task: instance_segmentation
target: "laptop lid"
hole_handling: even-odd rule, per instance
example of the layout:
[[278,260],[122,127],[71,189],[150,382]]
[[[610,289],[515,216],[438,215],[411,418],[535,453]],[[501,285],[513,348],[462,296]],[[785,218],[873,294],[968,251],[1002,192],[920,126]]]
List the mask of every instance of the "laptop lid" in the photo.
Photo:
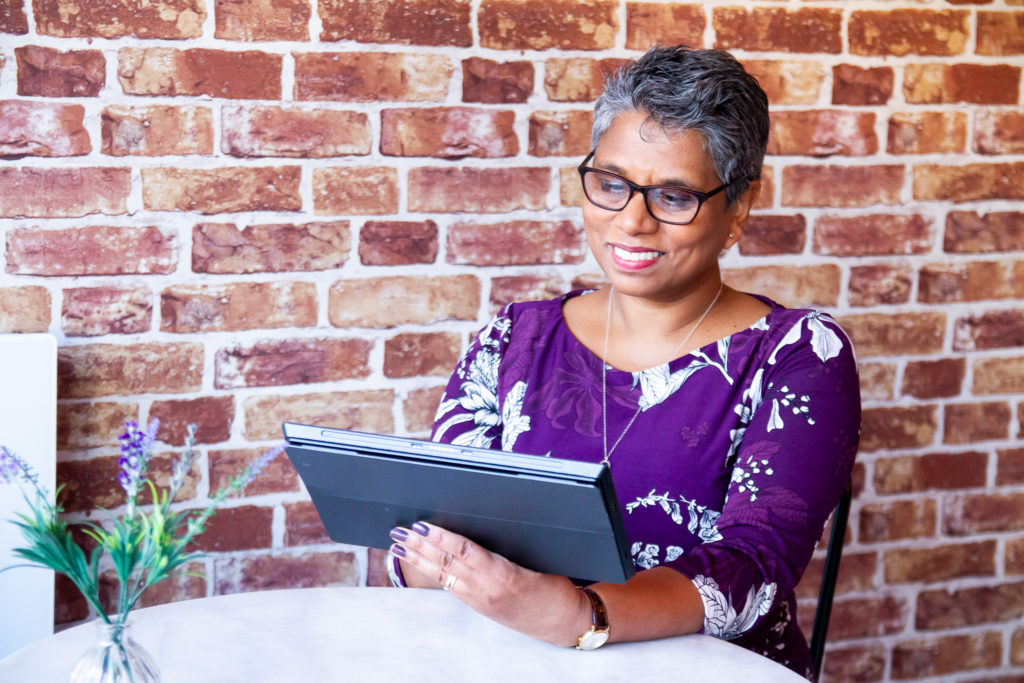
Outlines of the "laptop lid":
[[623,583],[633,575],[634,569],[610,473],[604,465],[431,442],[415,439],[288,423],[283,425],[288,455],[304,483],[332,541],[385,549],[392,543],[387,533],[396,526],[409,526],[416,521],[426,521],[459,533],[529,569],[585,580]]

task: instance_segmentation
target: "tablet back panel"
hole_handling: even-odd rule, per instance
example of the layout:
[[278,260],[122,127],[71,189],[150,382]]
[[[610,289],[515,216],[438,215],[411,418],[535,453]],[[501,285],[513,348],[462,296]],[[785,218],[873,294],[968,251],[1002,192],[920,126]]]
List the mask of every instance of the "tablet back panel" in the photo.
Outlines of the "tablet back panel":
[[634,572],[608,469],[594,464],[431,443],[411,439],[286,424],[287,452],[305,484],[332,541],[381,548],[390,546],[389,531],[396,526],[409,526],[416,521],[428,521],[461,534],[519,564],[535,570],[594,581],[625,582]]

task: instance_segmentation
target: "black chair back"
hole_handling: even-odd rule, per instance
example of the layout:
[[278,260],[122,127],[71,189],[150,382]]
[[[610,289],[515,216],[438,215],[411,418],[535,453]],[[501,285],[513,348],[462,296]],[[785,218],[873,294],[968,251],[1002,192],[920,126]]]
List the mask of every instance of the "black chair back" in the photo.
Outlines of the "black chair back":
[[821,670],[836,581],[841,559],[852,496],[852,487],[849,482],[834,512],[819,594],[809,646],[811,654],[814,680],[817,681]]

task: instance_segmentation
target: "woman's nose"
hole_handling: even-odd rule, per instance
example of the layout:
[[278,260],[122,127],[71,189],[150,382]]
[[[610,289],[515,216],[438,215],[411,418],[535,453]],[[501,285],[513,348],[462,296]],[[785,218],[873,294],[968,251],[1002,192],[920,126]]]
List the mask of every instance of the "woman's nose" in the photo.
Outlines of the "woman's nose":
[[616,218],[616,226],[626,234],[640,234],[657,230],[658,221],[651,216],[647,208],[642,192],[635,192],[626,205],[618,214]]

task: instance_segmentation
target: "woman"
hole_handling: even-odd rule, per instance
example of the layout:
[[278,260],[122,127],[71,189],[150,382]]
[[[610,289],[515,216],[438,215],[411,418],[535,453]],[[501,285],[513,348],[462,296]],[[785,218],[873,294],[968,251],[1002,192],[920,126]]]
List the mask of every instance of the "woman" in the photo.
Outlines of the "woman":
[[717,258],[738,240],[760,189],[761,166],[768,136],[768,103],[763,91],[731,56],[720,51],[657,47],[611,79],[596,105],[592,152],[579,167],[586,198],[582,211],[588,244],[609,283],[595,292],[574,292],[552,301],[507,305],[480,334],[454,372],[436,417],[434,440],[609,463],[638,573],[624,585],[600,583],[579,591],[569,579],[526,570],[447,530],[421,523],[391,532],[407,585],[443,587],[478,611],[521,632],[555,644],[591,648],[604,642],[650,639],[700,631],[735,641],[808,676],[809,651],[796,622],[793,590],[850,475],[859,437],[859,393],[853,349],[835,322],[818,311],[786,309],[764,297],[739,292],[723,285]]

